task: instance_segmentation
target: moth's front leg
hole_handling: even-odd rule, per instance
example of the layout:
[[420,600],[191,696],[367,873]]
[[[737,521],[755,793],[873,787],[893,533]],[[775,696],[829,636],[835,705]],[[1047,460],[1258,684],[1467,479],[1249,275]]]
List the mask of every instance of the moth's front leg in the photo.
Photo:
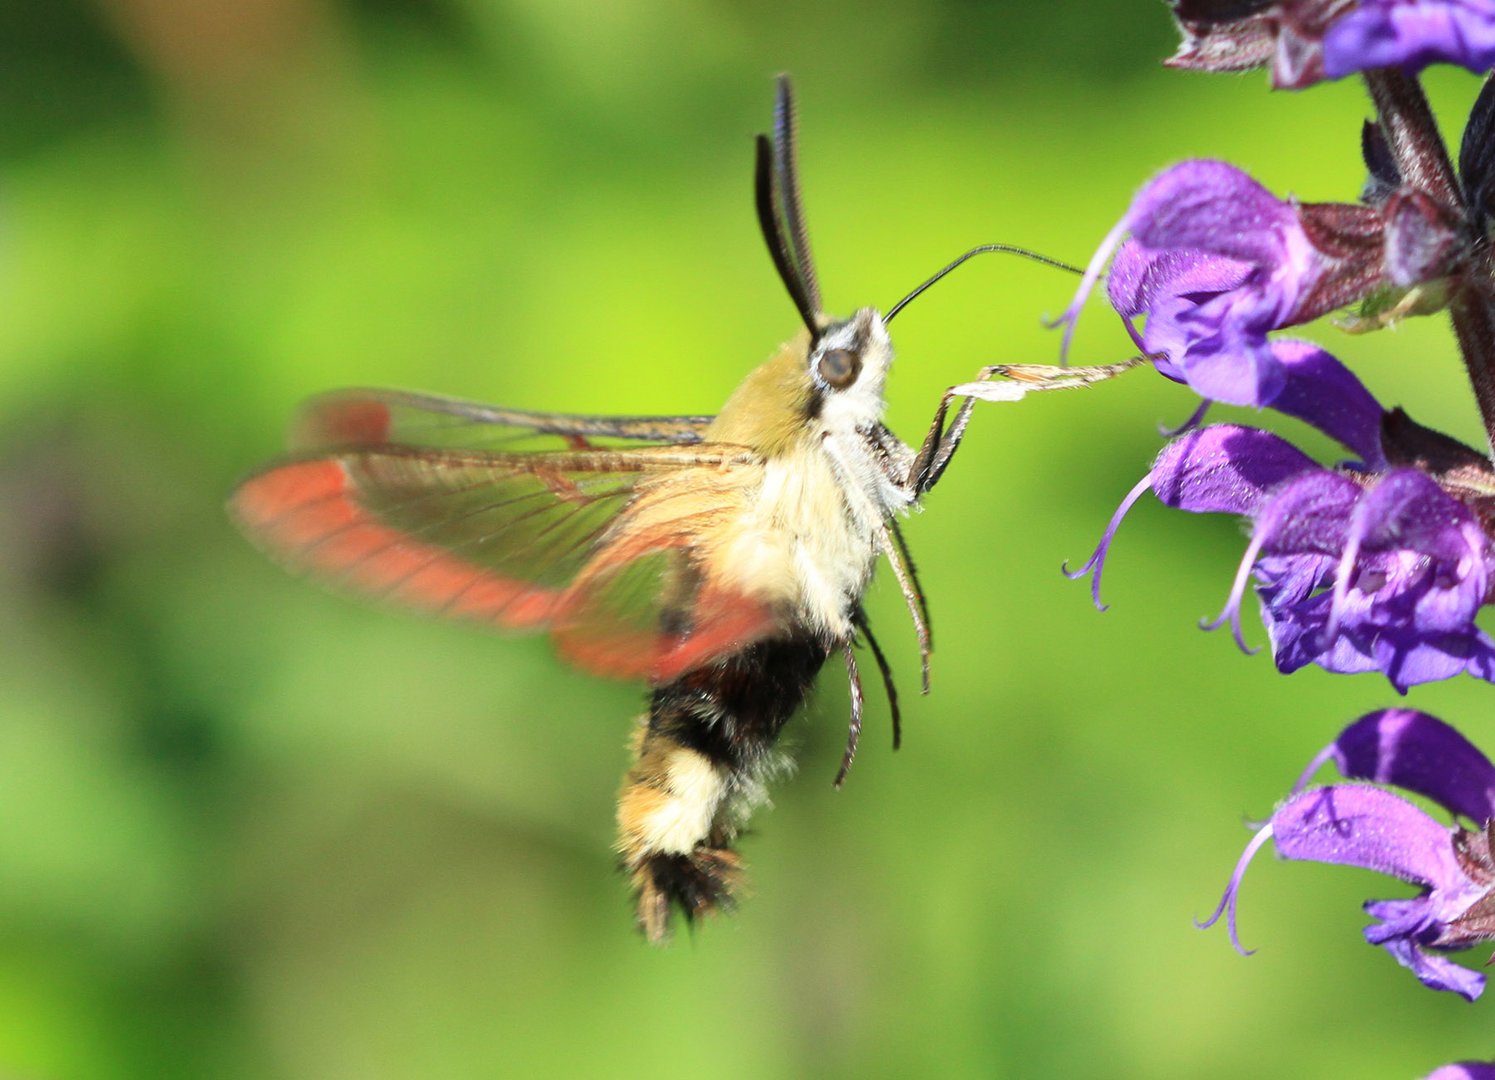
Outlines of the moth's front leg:
[[[915,497],[921,496],[935,485],[947,467],[963,437],[976,401],[1018,401],[1031,392],[1082,387],[1110,379],[1144,362],[1145,358],[1135,357],[1115,364],[1072,367],[1025,364],[993,365],[982,369],[975,380],[952,387],[943,394],[930,427],[910,470],[908,483]],[[964,398],[948,428],[945,423],[950,405],[955,398]],[[990,381],[998,375],[1009,381]]]

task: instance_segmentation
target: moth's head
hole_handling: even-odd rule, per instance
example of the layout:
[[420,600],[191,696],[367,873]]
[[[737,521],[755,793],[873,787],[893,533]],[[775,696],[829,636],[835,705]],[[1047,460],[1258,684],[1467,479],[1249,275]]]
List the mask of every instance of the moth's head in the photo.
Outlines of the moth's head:
[[857,427],[880,420],[884,406],[883,388],[893,355],[891,343],[883,318],[874,308],[861,309],[845,321],[828,323],[816,337],[807,354],[806,369],[817,411],[828,424],[843,419]]
[[882,390],[892,353],[884,318],[873,308],[863,308],[846,320],[835,321],[824,314],[805,221],[796,168],[796,134],[792,89],[787,77],[780,76],[777,87],[773,137],[758,136],[755,176],[756,205],[763,236],[778,273],[804,324],[805,333],[749,380],[747,397],[770,403],[777,415],[820,420],[833,427],[848,423],[859,427],[880,420],[883,408]]

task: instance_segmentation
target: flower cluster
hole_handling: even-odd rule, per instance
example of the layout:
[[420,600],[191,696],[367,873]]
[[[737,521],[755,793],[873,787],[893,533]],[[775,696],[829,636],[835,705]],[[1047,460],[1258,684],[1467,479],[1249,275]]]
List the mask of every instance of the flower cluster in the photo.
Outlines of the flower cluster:
[[[1380,672],[1399,689],[1464,673],[1495,682],[1495,643],[1474,624],[1478,610],[1495,598],[1495,470],[1488,455],[1382,407],[1340,362],[1317,346],[1270,335],[1357,302],[1356,327],[1375,328],[1405,315],[1450,311],[1480,407],[1495,441],[1495,276],[1487,228],[1495,177],[1495,80],[1486,84],[1471,112],[1455,175],[1416,84],[1382,70],[1369,77],[1380,114],[1361,139],[1370,177],[1358,204],[1308,204],[1278,199],[1239,170],[1218,161],[1184,161],[1146,185],[1097,252],[1066,317],[1069,327],[1108,263],[1107,296],[1162,375],[1190,386],[1208,401],[1273,408],[1317,427],[1356,455],[1350,462],[1320,465],[1269,432],[1227,423],[1188,431],[1169,444],[1118,512],[1089,563],[1097,590],[1107,547],[1124,511],[1147,489],[1179,510],[1241,514],[1251,521],[1252,536],[1221,619],[1239,630],[1239,603],[1252,576],[1276,663],[1286,673],[1311,664],[1339,673]],[[1262,5],[1251,26],[1298,26],[1281,5]],[[1342,18],[1366,14],[1374,5],[1337,5]]]
[[1278,668],[1288,673],[1311,663],[1339,673],[1381,672],[1399,689],[1465,672],[1495,682],[1495,643],[1474,621],[1495,583],[1495,545],[1487,534],[1495,515],[1495,468],[1485,455],[1411,421],[1402,410],[1384,410],[1353,374],[1323,349],[1303,342],[1281,340],[1270,343],[1283,383],[1273,407],[1314,425],[1358,457],[1327,468],[1272,432],[1231,424],[1216,424],[1189,431],[1171,441],[1113,519],[1096,551],[1080,572],[1091,572],[1097,596],[1106,552],[1124,513],[1142,492],[1151,489],[1166,505],[1197,513],[1220,512],[1244,515],[1252,522],[1252,534],[1218,625],[1229,622],[1244,649],[1238,609],[1249,577],[1255,574],[1261,610]]
[[[1495,599],[1495,385],[1495,78],[1488,79],[1470,111],[1457,155],[1449,154],[1416,77],[1430,63],[1451,63],[1484,74],[1495,66],[1495,0],[1171,0],[1183,41],[1170,66],[1209,71],[1268,70],[1273,87],[1297,89],[1359,73],[1376,109],[1359,140],[1368,177],[1355,202],[1306,202],[1272,193],[1236,166],[1215,160],[1185,160],[1147,182],[1098,248],[1064,317],[1066,354],[1081,307],[1099,285],[1152,366],[1204,399],[1191,422],[1172,436],[1114,514],[1091,558],[1071,577],[1090,575],[1096,605],[1109,546],[1130,507],[1147,491],[1177,510],[1242,516],[1250,534],[1223,609],[1210,628],[1229,625],[1244,650],[1240,610],[1248,586],[1253,586],[1276,665],[1284,674],[1312,664],[1335,673],[1380,673],[1402,694],[1419,684],[1465,675],[1495,683],[1495,641],[1475,621]],[[1453,728],[1423,712],[1385,709],[1352,723],[1317,757],[1247,846],[1207,927],[1223,919],[1238,950],[1237,905],[1244,874],[1254,855],[1269,842],[1282,858],[1363,867],[1417,886],[1415,896],[1366,902],[1365,940],[1385,950],[1427,986],[1475,1000],[1486,978],[1448,955],[1495,939],[1495,765]],[[1485,445],[1474,448],[1383,405],[1340,360],[1318,345],[1277,335],[1338,310],[1347,329],[1369,332],[1409,316],[1448,314],[1485,428]],[[1306,424],[1344,448],[1344,460],[1320,462],[1274,432],[1237,422],[1203,423],[1212,403],[1268,409]],[[1428,1080],[1495,1080],[1495,1064],[1466,1062],[1438,1068]],[[1310,787],[1318,768],[1332,760],[1345,781]],[[1397,791],[1429,799],[1454,819],[1439,821]]]

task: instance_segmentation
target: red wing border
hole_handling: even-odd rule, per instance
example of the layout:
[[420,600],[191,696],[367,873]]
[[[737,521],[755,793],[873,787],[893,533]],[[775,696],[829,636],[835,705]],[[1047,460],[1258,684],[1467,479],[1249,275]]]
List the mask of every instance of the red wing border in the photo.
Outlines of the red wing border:
[[[731,471],[757,464],[744,447],[689,444],[537,453],[489,453],[394,446],[293,458],[248,477],[231,496],[229,511],[242,530],[273,557],[295,570],[367,596],[419,610],[513,630],[550,630],[565,657],[587,670],[606,675],[663,682],[769,634],[775,625],[772,613],[742,595],[713,588],[695,565],[697,538],[723,514],[722,495]],[[687,471],[698,470],[711,498],[697,496]]]

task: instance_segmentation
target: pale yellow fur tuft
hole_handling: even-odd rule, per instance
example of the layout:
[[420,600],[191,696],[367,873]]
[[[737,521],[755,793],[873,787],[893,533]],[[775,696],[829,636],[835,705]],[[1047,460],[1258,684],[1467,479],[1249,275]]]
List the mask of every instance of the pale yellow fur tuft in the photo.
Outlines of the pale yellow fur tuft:
[[695,751],[660,737],[635,739],[638,759],[627,775],[618,806],[619,847],[628,865],[635,865],[652,854],[687,854],[707,839],[728,790],[728,773]]

